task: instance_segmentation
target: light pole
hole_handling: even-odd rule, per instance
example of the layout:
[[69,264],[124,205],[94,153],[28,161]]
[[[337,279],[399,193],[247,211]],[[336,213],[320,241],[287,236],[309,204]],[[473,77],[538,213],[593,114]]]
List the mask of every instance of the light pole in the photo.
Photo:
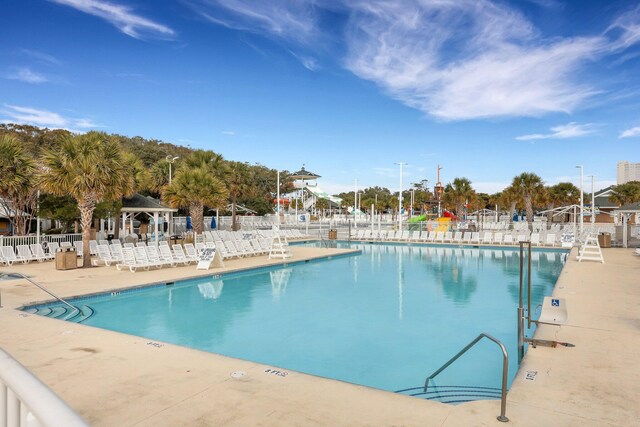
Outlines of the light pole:
[[411,219],[413,217],[414,207],[415,191],[416,190],[412,188],[410,191],[411,193],[411,199],[410,214]]
[[[591,220],[592,224],[594,224],[596,219],[595,216],[595,188],[594,190],[595,184],[595,177],[596,176],[592,175],[592,187],[591,191],[592,195],[592,215]],[[593,228],[592,231],[593,233]]]
[[278,170],[277,173],[277,193],[276,198],[277,206],[276,210],[277,218],[277,224],[280,225],[280,170]]
[[177,156],[168,155],[167,154],[166,159],[169,163],[169,184],[171,184],[172,180],[172,165],[175,161],[181,157]]
[[402,180],[403,170],[403,166],[407,164],[406,163],[400,162],[396,162],[393,164],[396,164],[400,166],[400,181],[399,198],[398,219],[398,231],[402,232],[402,197],[403,185]]
[[580,169],[580,211],[579,230],[581,235],[583,231],[583,211],[584,201],[583,180],[583,176],[584,168],[581,164],[575,167]]

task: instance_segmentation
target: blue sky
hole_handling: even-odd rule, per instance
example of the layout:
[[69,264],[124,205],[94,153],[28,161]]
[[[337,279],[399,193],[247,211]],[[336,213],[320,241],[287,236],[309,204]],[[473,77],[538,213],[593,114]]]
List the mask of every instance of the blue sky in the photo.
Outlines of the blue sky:
[[[595,175],[597,189],[615,183],[617,160],[640,161],[640,7],[636,1],[560,0],[501,1],[469,0],[444,1],[414,0],[378,1],[348,0],[162,0],[8,0],[3,2],[0,22],[0,121],[24,123],[81,132],[94,129],[214,150],[230,160],[256,162],[278,169],[297,170],[302,165],[323,177],[317,183],[331,193],[353,190],[355,178],[359,187],[378,185],[398,191],[399,167],[393,163],[404,161],[403,186],[425,179],[435,184],[437,164],[442,164],[442,183],[464,176],[470,179],[477,191],[493,193],[508,185],[514,176],[525,171],[537,172],[549,186],[561,181],[579,182],[579,165],[584,165],[585,175]],[[585,191],[590,190],[590,178],[585,178]]]

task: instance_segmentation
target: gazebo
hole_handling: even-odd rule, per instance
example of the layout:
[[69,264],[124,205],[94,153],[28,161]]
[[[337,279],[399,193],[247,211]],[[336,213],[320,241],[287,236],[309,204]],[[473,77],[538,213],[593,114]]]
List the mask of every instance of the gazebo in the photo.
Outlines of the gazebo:
[[301,185],[295,186],[302,190],[302,205],[306,212],[304,196],[304,191],[306,187],[305,181],[314,180],[322,177],[312,172],[306,170],[304,164],[303,164],[302,168],[298,171],[291,174],[289,177],[297,181],[302,181]]
[[[173,214],[177,212],[177,209],[167,207],[163,205],[156,199],[136,193],[132,196],[123,198],[121,212],[122,216],[121,233],[125,235],[128,228],[132,234],[134,227],[133,222],[137,214],[144,214],[153,219],[154,227],[154,234],[155,242],[158,243],[159,230],[158,225],[161,214],[166,223],[168,223],[168,233],[173,235]],[[129,226],[127,226],[127,219],[129,222]]]
[[629,238],[628,231],[628,225],[633,215],[636,215],[636,222],[637,224],[640,217],[640,202],[630,204],[624,205],[618,208],[613,211],[616,216],[619,215],[622,219],[622,243],[624,248],[628,248],[628,242]]

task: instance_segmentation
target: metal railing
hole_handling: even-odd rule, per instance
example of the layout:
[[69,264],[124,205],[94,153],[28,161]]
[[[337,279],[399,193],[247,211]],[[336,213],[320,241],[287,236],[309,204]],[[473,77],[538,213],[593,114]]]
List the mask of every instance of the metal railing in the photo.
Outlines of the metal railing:
[[15,273],[6,273],[15,276],[19,276],[31,283],[40,289],[45,292],[76,312],[76,313],[71,312],[63,319],[65,320],[71,317],[71,314],[75,314],[80,313],[78,314],[84,315],[83,311],[79,308],[69,303],[63,299],[36,282],[22,273],[17,272]]
[[38,426],[46,427],[51,426],[84,427],[89,425],[58,396],[27,369],[4,350],[0,349],[0,426],[7,427]]
[[487,338],[497,344],[500,348],[503,354],[502,390],[501,397],[501,412],[497,419],[502,422],[506,422],[510,420],[506,417],[506,397],[507,389],[508,367],[508,354],[504,345],[497,338],[485,333],[481,333],[472,341],[459,352],[432,374],[425,379],[424,392],[426,394],[429,382],[429,381],[437,376],[471,348],[472,347],[483,338]]

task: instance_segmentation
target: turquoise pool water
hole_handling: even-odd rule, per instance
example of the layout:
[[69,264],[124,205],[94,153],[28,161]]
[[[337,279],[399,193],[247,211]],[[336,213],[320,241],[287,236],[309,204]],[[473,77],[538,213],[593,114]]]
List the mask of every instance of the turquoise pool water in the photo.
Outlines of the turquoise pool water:
[[[507,346],[510,358],[510,381],[517,370],[516,310],[518,301],[519,259],[517,250],[390,245],[351,244],[363,254],[293,265],[288,267],[179,282],[169,287],[163,286],[73,301],[75,305],[86,304],[96,311],[85,324],[262,363],[287,370],[294,370],[391,391],[420,386],[425,378],[481,332],[492,334]],[[496,345],[485,339],[437,378],[436,384],[500,387],[501,357]],[[564,251],[535,251],[533,257],[533,306],[542,302],[543,296],[550,294],[563,265]]]

